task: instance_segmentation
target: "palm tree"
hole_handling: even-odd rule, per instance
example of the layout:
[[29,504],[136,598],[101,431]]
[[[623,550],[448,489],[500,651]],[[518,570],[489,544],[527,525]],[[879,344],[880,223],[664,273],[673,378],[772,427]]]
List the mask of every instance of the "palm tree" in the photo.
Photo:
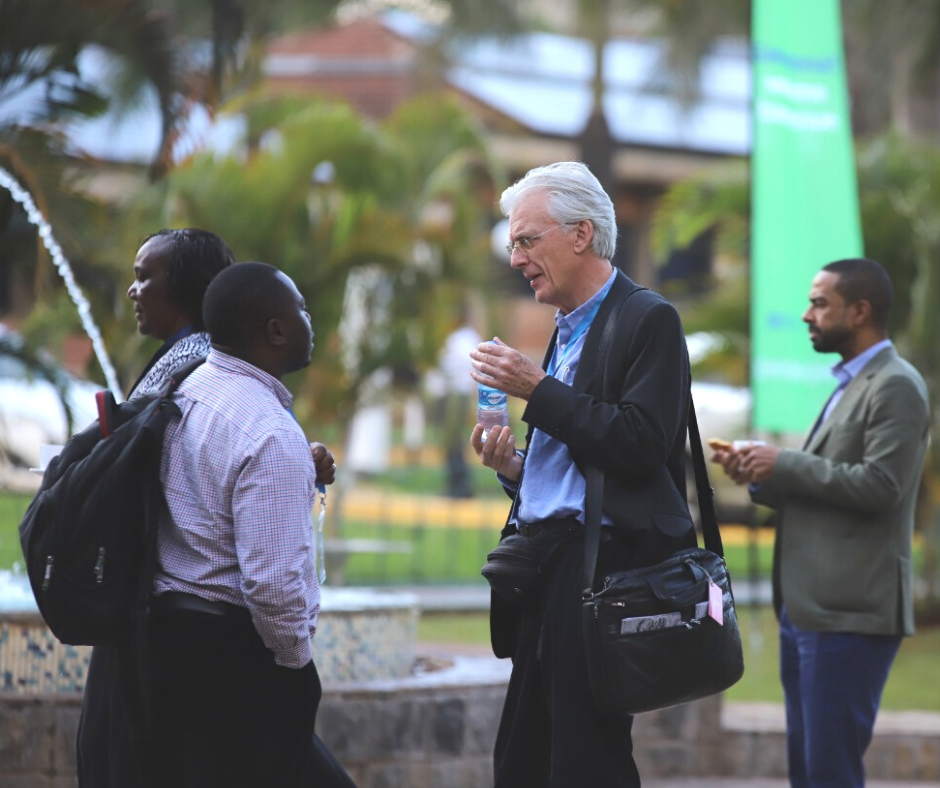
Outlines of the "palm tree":
[[[72,149],[64,130],[72,121],[96,117],[115,106],[126,106],[144,83],[154,90],[162,118],[161,140],[151,163],[154,175],[164,171],[181,116],[180,75],[174,41],[166,17],[139,0],[120,0],[88,3],[63,0],[0,0],[0,164],[28,191],[44,216],[54,223],[56,235],[80,274],[87,273],[85,262],[93,253],[96,230],[107,232],[106,208],[87,195],[81,183],[88,171],[88,163]],[[26,223],[20,207],[3,191],[0,195],[0,293],[12,287],[14,274],[25,278],[31,270],[36,295],[50,298],[56,289],[47,254],[34,229]],[[120,72],[100,81],[86,69],[86,56],[91,47],[120,63]]]
[[[151,85],[156,93],[162,117],[162,138],[153,163],[155,170],[165,167],[180,116],[181,65],[167,17],[140,0],[83,3],[64,0],[0,0],[0,101],[16,111],[6,113],[0,122],[0,161],[14,167],[25,158],[22,144],[12,145],[8,135],[23,127],[56,130],[71,119],[99,115],[112,104],[132,99],[144,82]],[[82,52],[95,45],[119,59],[122,71],[106,86],[91,83],[81,64]],[[21,174],[29,187],[30,173]]]
[[[98,297],[113,298],[113,283],[102,279],[89,262],[97,251],[95,239],[108,232],[108,208],[87,194],[82,182],[89,172],[89,163],[73,148],[64,130],[74,121],[98,117],[108,110],[128,106],[144,84],[155,94],[162,119],[161,139],[151,164],[155,176],[165,169],[181,117],[181,83],[175,44],[166,15],[137,0],[82,2],[63,0],[0,0],[0,165],[27,190],[43,215],[55,225],[55,233],[80,279],[98,291]],[[10,294],[16,280],[33,279],[35,293],[46,305],[61,305],[64,296],[52,272],[49,257],[34,227],[27,223],[23,210],[4,190],[0,191],[0,311],[13,307]],[[80,327],[72,305],[62,310],[41,310],[53,320],[28,321],[24,327],[33,345],[55,324],[67,333]],[[89,52],[95,52],[99,62],[109,59],[121,69],[104,77],[88,70]],[[31,364],[35,374],[44,374],[41,364]],[[28,364],[35,357],[23,357]]]
[[[240,259],[261,259],[277,265],[290,275],[310,301],[319,352],[302,388],[318,402],[320,414],[354,403],[363,381],[380,366],[425,368],[434,362],[446,329],[447,315],[468,287],[480,281],[481,261],[490,259],[486,243],[493,192],[503,177],[487,151],[477,126],[450,98],[431,94],[404,104],[379,127],[361,119],[348,105],[333,103],[266,102],[248,111],[251,136],[267,142],[237,157],[198,156],[145,195],[131,215],[133,227],[163,224],[209,226],[224,236]],[[387,297],[382,306],[365,315],[371,323],[359,329],[353,367],[344,366],[339,329],[350,274],[378,270],[375,298]]]
[[[163,131],[150,165],[150,178],[158,182],[174,165],[172,151],[190,109],[199,104],[213,113],[227,95],[246,92],[257,76],[264,36],[291,24],[323,22],[340,4],[340,0],[270,0],[262,5],[238,0],[211,0],[195,3],[185,0],[91,0],[0,0],[0,163],[28,190],[44,215],[50,219],[80,282],[92,284],[98,322],[108,324],[121,317],[126,261],[114,264],[129,248],[117,243],[113,231],[117,207],[88,196],[87,180],[99,167],[70,148],[66,133],[70,122],[132,107],[145,86],[157,96]],[[0,192],[0,312],[9,309],[14,277],[33,277],[35,294],[46,304],[55,300],[57,288],[45,250],[17,205]],[[519,24],[510,0],[453,0],[444,33],[478,29],[512,29]],[[108,55],[116,65],[106,84],[92,83],[82,70],[82,58],[91,46]],[[78,326],[59,314],[55,323],[66,332]],[[131,349],[121,345],[117,353],[130,363]],[[27,332],[37,330],[36,321],[29,321]]]

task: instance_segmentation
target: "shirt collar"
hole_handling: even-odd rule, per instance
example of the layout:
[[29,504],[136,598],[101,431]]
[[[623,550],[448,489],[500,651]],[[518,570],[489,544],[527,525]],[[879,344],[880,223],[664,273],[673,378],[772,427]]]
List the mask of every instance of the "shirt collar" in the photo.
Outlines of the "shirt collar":
[[293,396],[283,383],[268,373],[246,361],[213,348],[208,355],[206,363],[226,372],[244,375],[255,379],[271,390],[285,409],[290,409],[292,404]]
[[609,278],[593,296],[584,303],[566,315],[560,309],[556,312],[555,321],[560,331],[566,329],[570,331],[577,327],[586,314],[590,313],[592,309],[604,299],[610,290],[616,277],[617,269],[614,268]]
[[890,339],[885,339],[872,346],[857,356],[848,361],[842,361],[833,366],[831,370],[832,374],[836,377],[842,387],[846,386],[865,366],[871,359],[884,349],[893,346]]

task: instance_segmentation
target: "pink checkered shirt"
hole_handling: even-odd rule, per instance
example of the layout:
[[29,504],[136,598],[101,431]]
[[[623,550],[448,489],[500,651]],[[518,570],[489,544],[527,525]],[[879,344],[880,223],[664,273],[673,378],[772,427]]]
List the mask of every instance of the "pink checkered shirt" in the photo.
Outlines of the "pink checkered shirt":
[[182,411],[182,419],[171,422],[166,431],[160,473],[172,521],[161,523],[158,538],[158,568],[154,584],[154,593],[183,592],[248,608],[257,631],[280,665],[299,668],[311,661],[311,643],[320,604],[320,590],[315,571],[312,512],[316,494],[316,474],[308,442],[289,410],[292,395],[278,380],[248,363],[213,349],[206,362],[184,381],[173,398]]

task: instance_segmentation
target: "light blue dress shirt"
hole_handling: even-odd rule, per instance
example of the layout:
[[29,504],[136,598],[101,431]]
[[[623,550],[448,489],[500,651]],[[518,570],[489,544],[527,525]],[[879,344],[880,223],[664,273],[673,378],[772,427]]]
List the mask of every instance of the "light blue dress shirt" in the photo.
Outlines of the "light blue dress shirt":
[[874,357],[884,349],[893,346],[889,338],[877,343],[849,361],[841,361],[832,367],[831,372],[839,381],[839,385],[829,400],[823,412],[819,425],[824,422],[841,399],[847,386],[867,364]]
[[[573,517],[584,523],[585,479],[576,466],[566,444],[535,428],[530,443],[521,482],[520,498],[521,505],[515,515],[514,520],[529,523],[550,519]],[[558,312],[555,317],[558,333],[555,356],[557,366],[552,376],[570,386],[574,380],[587,332],[586,328],[577,331],[584,318],[593,319],[597,308],[609,292],[617,275],[615,270],[600,290],[587,301],[567,315]]]

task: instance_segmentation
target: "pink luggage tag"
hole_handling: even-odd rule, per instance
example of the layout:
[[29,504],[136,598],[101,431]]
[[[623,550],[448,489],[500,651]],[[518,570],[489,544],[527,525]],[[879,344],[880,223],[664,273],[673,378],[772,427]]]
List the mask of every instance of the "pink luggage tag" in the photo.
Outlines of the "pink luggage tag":
[[715,620],[719,625],[723,625],[723,616],[722,591],[717,585],[710,581],[708,591],[708,616]]

